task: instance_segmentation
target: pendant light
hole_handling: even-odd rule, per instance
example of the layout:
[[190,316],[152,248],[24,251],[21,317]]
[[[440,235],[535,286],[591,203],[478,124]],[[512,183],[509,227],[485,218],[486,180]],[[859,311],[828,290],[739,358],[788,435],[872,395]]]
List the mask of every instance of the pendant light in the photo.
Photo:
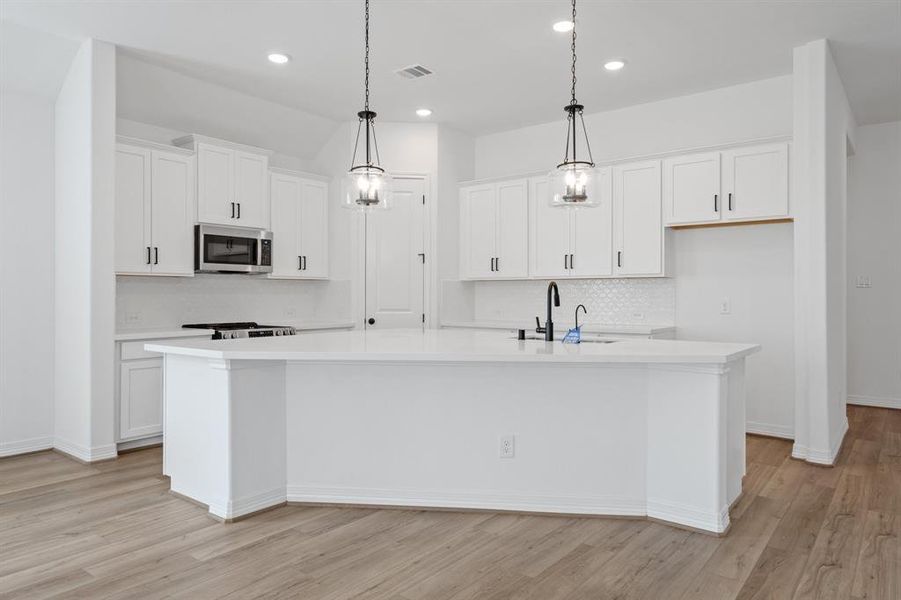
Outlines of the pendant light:
[[[571,52],[572,56],[571,68],[572,80],[570,104],[564,108],[567,114],[567,134],[564,161],[558,165],[549,175],[550,204],[554,206],[576,208],[599,206],[600,195],[597,183],[599,178],[592,156],[583,114],[584,106],[578,103],[576,96],[576,0],[572,0]],[[578,148],[577,140],[581,131],[588,157],[580,157],[577,153]]]
[[[364,110],[358,112],[358,129],[350,168],[346,178],[344,207],[364,210],[388,208],[391,190],[391,177],[380,164],[374,124],[376,113],[369,108],[369,0],[365,0],[365,77],[364,81],[365,93]],[[365,161],[357,163],[357,153],[360,143],[361,134],[365,134]]]

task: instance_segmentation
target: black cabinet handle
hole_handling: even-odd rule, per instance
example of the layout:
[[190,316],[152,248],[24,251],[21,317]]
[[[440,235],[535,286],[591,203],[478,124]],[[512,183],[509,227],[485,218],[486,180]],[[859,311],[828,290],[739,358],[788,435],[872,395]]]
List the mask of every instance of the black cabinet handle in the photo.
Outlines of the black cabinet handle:
[[298,270],[302,270],[302,259],[300,255],[298,255]]
[[495,257],[495,270],[499,272],[500,271],[499,264],[499,257]]
[[718,194],[714,194],[714,211],[717,212],[718,212]]
[[728,210],[731,211],[733,210],[732,201],[732,194],[731,191],[728,195]]
[[147,253],[146,264],[150,265],[151,263],[151,248],[149,245],[147,248],[146,246]]
[[237,218],[240,219],[241,217],[241,204],[239,203],[237,203]]
[[570,270],[574,269],[574,254],[570,254],[569,257],[569,266]]
[[622,266],[622,251],[618,251],[617,254],[617,266],[621,268]]
[[153,264],[155,265],[158,264],[158,258],[159,254],[158,247],[154,247],[154,260]]
[[568,254],[564,254],[564,268],[566,271],[569,267],[568,266]]
[[306,271],[307,269],[307,257],[305,254],[303,257],[303,270]]
[[231,202],[231,218],[235,218],[235,203],[233,202]]

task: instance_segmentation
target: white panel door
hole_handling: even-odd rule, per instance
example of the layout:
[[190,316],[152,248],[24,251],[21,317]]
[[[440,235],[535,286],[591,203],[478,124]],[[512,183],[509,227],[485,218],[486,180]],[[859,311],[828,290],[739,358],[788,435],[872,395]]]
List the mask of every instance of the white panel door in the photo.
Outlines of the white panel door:
[[154,358],[120,363],[120,439],[125,440],[151,436],[162,433],[162,396],[163,358]]
[[328,187],[326,183],[313,180],[302,180],[301,187],[301,200],[299,216],[300,228],[300,248],[299,252],[303,258],[303,265],[302,276],[310,278],[327,278],[329,273],[328,232]]
[[594,277],[607,276],[612,273],[612,233],[613,229],[612,216],[612,170],[608,166],[598,170],[599,181],[597,187],[601,194],[600,205],[592,208],[578,208],[572,211],[571,255],[568,272],[570,276],[583,277]]
[[152,220],[151,235],[153,250],[152,272],[156,274],[175,275],[193,275],[193,243],[194,199],[192,174],[193,170],[192,158],[184,155],[167,153],[153,150],[151,154],[152,190]]
[[234,151],[205,144],[198,144],[197,155],[197,187],[198,221],[205,223],[209,223],[229,225],[237,225],[233,185],[233,173]]
[[661,178],[659,160],[617,166],[613,168],[614,188],[614,245],[616,252],[614,259],[614,273],[618,275],[661,275],[663,271],[663,227],[661,215]]
[[723,217],[728,220],[748,220],[787,217],[789,212],[788,199],[788,143],[779,143],[734,149],[723,152]]
[[564,277],[571,275],[568,256],[571,252],[570,243],[570,228],[571,214],[569,209],[550,206],[549,199],[548,181],[546,177],[537,177],[530,180],[529,199],[530,212],[529,219],[530,236],[529,241],[529,276],[541,278]]
[[268,157],[239,151],[234,151],[234,200],[236,204],[236,225],[268,229],[270,225],[268,202]]
[[496,254],[497,214],[497,205],[495,197],[495,188],[492,184],[460,188],[461,212],[461,232],[460,239],[461,261],[461,278],[486,279],[495,277],[494,265]]
[[720,154],[716,152],[675,157],[666,159],[663,164],[664,176],[663,193],[667,224],[712,222],[720,220],[722,205],[720,194]]
[[118,145],[116,155],[115,190],[115,272],[120,273],[149,273],[151,269],[151,158],[149,149]]
[[396,178],[394,182],[390,210],[376,210],[366,213],[366,328],[411,328],[422,327],[424,322],[424,213],[423,206],[424,180],[416,178]]
[[302,275],[302,263],[299,239],[301,226],[299,217],[302,185],[302,180],[297,177],[273,172],[270,183],[270,193],[273,241],[272,246],[272,272],[270,276],[276,278],[296,278]]
[[529,234],[528,217],[528,180],[522,179],[498,184],[496,190],[497,214],[497,236],[495,260],[495,275],[504,278],[526,278],[528,274],[528,238]]

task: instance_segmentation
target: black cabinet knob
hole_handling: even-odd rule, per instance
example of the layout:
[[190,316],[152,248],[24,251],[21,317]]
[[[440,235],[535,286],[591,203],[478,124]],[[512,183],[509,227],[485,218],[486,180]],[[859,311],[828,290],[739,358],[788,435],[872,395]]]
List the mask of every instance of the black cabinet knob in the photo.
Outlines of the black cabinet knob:
[[368,320],[368,324],[370,325],[374,325],[375,323],[375,319],[371,317]]

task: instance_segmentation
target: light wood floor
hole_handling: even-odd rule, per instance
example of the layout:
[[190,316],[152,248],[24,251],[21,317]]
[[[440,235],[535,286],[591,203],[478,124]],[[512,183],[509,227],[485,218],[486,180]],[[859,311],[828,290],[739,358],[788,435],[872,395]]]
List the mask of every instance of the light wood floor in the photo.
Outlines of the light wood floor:
[[727,538],[717,538],[640,520],[530,516],[490,513],[468,513],[286,506],[228,526],[212,521],[202,508],[169,495],[159,448],[135,452],[111,462],[87,466],[51,452],[0,460],[0,598],[292,598],[315,599],[382,598],[387,600],[440,599],[726,599],[777,598],[900,599],[901,588],[901,411],[850,407],[851,429],[836,468],[815,467],[789,458],[789,442],[752,436],[748,438],[748,470],[742,499],[733,511],[733,526]]

